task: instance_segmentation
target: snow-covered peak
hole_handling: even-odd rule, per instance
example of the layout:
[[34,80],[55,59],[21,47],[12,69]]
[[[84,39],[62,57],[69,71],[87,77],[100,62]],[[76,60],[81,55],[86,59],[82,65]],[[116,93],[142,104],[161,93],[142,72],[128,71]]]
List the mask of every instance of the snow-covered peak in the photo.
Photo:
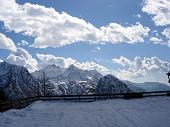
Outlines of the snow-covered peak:
[[60,75],[65,71],[65,69],[55,65],[56,64],[51,64],[53,65],[49,65],[44,68],[41,69],[41,70],[33,72],[32,75],[36,78],[41,78],[42,77],[44,72],[45,72],[45,75],[50,79],[54,79],[58,77]]
[[71,70],[72,71],[73,70],[78,71],[82,70],[80,69],[73,64],[71,64],[68,68],[67,70]]
[[84,70],[80,69],[73,65],[70,65],[69,68],[65,69],[67,70],[61,75],[66,79],[71,80],[77,80],[81,81],[86,80],[88,79],[84,72]]

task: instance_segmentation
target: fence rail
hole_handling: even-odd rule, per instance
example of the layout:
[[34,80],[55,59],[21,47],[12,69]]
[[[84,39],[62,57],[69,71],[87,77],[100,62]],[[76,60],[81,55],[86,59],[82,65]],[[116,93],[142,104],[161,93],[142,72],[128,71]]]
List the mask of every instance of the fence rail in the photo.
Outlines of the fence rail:
[[156,91],[152,92],[140,92],[126,93],[108,94],[96,94],[78,95],[65,95],[47,96],[40,96],[24,98],[13,101],[0,101],[0,112],[5,111],[11,109],[19,109],[23,108],[27,106],[33,102],[39,100],[67,100],[82,101],[89,102],[93,101],[106,99],[121,98],[130,99],[135,98],[139,98],[155,96],[170,96],[170,91]]

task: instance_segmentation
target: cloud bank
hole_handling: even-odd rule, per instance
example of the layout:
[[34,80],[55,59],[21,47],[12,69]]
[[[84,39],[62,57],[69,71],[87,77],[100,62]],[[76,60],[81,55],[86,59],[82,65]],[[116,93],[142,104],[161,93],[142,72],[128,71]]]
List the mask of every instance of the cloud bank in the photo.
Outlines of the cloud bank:
[[129,59],[125,57],[121,56],[120,58],[116,58],[112,59],[113,62],[122,66],[124,67],[120,69],[116,71],[115,70],[115,74],[119,77],[123,77],[125,79],[131,79],[140,78],[145,76],[145,77],[149,74],[153,75],[153,76],[158,73],[166,73],[170,67],[170,63],[167,62],[162,60],[157,57],[152,57],[150,58],[146,57],[142,58],[140,57],[136,57],[132,60]]
[[0,6],[1,4],[0,13],[0,20],[4,22],[5,28],[9,30],[17,33],[21,33],[35,38],[34,42],[32,46],[38,48],[54,47],[59,47],[77,42],[103,43],[112,43],[114,44],[124,42],[132,44],[138,42],[144,42],[144,38],[147,36],[150,29],[147,27],[142,26],[139,22],[133,25],[127,26],[123,26],[119,24],[115,23],[111,23],[105,26],[98,28],[89,22],[79,18],[70,15],[64,12],[59,13],[55,9],[51,8],[47,8],[43,6],[27,3],[23,5],[19,5],[15,0],[7,0],[9,1],[0,0]]

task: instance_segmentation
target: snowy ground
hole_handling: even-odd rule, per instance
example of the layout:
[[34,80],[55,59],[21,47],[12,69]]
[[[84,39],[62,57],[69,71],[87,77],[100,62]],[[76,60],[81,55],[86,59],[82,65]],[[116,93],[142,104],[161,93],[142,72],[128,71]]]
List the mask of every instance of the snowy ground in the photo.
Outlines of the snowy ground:
[[128,100],[120,99],[110,100],[91,102],[70,102],[48,101],[38,101],[26,108],[21,110],[11,110],[4,113],[0,113],[0,127],[170,127],[170,97],[155,97],[151,98],[148,98],[132,100]]

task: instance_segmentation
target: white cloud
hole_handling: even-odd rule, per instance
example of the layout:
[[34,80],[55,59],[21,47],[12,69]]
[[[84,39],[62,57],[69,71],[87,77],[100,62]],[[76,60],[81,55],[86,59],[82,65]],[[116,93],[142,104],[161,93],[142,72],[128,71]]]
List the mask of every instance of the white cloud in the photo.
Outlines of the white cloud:
[[13,51],[16,51],[16,47],[13,41],[9,38],[4,35],[5,34],[0,33],[0,49],[5,49]]
[[158,38],[159,37],[151,37],[149,40],[155,44],[160,44],[164,45],[163,40]]
[[166,36],[167,40],[167,44],[170,48],[170,27],[169,27],[165,29],[163,29],[165,30],[161,33]]
[[88,62],[81,62],[81,63],[74,59],[70,58],[57,57],[53,55],[49,54],[45,55],[46,54],[36,54],[38,58],[40,68],[44,67],[50,64],[54,64],[63,68],[67,68],[72,64],[73,64],[79,68],[83,69],[84,70],[96,70],[101,73],[104,74],[111,73],[108,71],[110,70],[105,67],[96,63],[87,61]]
[[100,28],[101,30],[101,35],[99,37],[99,41],[101,40],[106,42],[117,43],[122,42],[126,42],[131,44],[137,42],[144,42],[144,37],[145,37],[149,34],[147,33],[151,30],[147,27],[143,27],[138,21],[135,25],[132,25],[128,27],[124,27],[120,25],[115,23],[111,23],[107,26],[104,26]]
[[[144,5],[142,9],[142,11],[147,13],[151,15],[152,15],[152,20],[154,21],[155,25],[160,26],[166,26],[170,25],[170,0],[144,0]],[[161,41],[152,41],[156,44],[167,45],[169,48],[170,46],[170,30],[169,30],[170,28],[166,27],[162,33],[167,39],[162,43]],[[155,37],[154,40],[156,39]],[[153,38],[151,39],[153,40]]]
[[131,61],[128,59],[122,56],[118,59],[117,58],[113,58],[112,60],[113,62],[119,64],[123,66],[131,65]]
[[24,40],[23,40],[21,40],[21,42],[16,44],[19,46],[25,46],[30,44],[26,41]]
[[74,43],[78,41],[82,41],[94,43],[114,43],[112,44],[123,42],[132,43],[139,42],[143,42],[145,37],[147,36],[150,29],[146,27],[144,27],[139,23],[137,23],[128,27],[125,27],[119,24],[115,23],[110,23],[109,25],[98,28],[86,21],[82,19],[75,17],[71,16],[64,12],[60,13],[52,8],[47,8],[43,6],[26,3],[24,5],[20,5],[15,2],[15,0],[7,0],[9,1],[0,0],[0,6],[1,4],[0,13],[0,20],[4,22],[5,27],[9,30],[13,30],[17,33],[22,33],[36,38],[35,39],[33,46],[42,48],[51,47],[58,47]]
[[[117,58],[112,59],[114,63],[116,63],[123,66],[124,67],[114,72],[118,77],[122,79],[133,80],[139,78],[143,78],[143,77],[147,78],[148,75],[153,75],[153,76],[159,73],[163,73],[164,75],[162,76],[166,77],[166,75],[165,75],[168,70],[170,66],[170,63],[159,59],[158,57],[153,57],[149,58],[145,57],[144,58],[136,57],[132,60],[129,59],[122,56],[120,58],[116,59]],[[146,79],[149,80],[151,79]],[[157,80],[156,78],[155,80]]]
[[153,16],[152,18],[156,25],[160,26],[169,25],[170,23],[170,0],[144,0],[144,5],[142,9],[142,11],[143,11]]
[[30,55],[29,52],[22,48],[18,48],[16,52],[11,52],[7,58],[7,59],[6,61],[12,64],[16,64],[17,65],[26,67],[30,72],[32,72],[38,69],[38,64],[37,60]]

